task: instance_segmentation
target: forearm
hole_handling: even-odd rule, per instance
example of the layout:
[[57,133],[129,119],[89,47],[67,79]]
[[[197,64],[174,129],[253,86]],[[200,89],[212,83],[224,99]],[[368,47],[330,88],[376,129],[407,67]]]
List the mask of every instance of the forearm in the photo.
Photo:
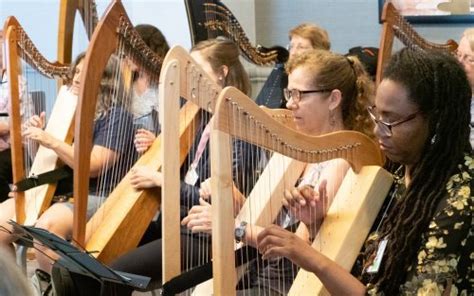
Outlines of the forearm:
[[10,130],[9,129],[9,123],[6,121],[0,121],[0,136],[2,136],[8,134]]
[[324,286],[331,295],[365,295],[366,287],[357,279],[337,264],[319,252],[315,250],[309,245],[308,246],[300,257],[301,262],[294,262],[303,268],[315,274],[323,284]]
[[74,147],[62,141],[55,139],[54,138],[51,148],[66,165],[72,168],[73,168],[74,162]]

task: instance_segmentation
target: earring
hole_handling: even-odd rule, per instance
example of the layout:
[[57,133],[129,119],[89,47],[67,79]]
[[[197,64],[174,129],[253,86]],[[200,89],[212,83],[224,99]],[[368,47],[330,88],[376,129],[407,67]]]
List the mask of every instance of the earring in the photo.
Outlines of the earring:
[[222,81],[223,80],[223,76],[219,76],[218,79],[218,80]]
[[329,124],[334,127],[336,123],[334,112],[331,109],[329,112]]

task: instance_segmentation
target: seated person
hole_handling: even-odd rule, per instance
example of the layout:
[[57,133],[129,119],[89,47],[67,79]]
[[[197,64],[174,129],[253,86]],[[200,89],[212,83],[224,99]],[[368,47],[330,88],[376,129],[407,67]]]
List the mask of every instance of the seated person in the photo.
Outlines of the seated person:
[[[290,57],[296,54],[300,54],[311,49],[315,49],[330,50],[330,42],[328,34],[324,29],[314,24],[308,23],[303,23],[290,30],[289,35],[289,40],[290,42],[288,46]],[[283,89],[287,87],[288,81],[288,77],[285,72],[284,61],[277,62],[258,95],[255,102],[259,105],[263,105],[269,108],[282,108],[285,104]]]
[[[100,93],[97,104],[94,123],[93,146],[91,151],[90,178],[90,194],[88,201],[87,218],[91,217],[102,201],[121,179],[128,169],[125,161],[120,161],[121,156],[132,148],[132,139],[126,137],[133,134],[132,116],[119,102],[112,105],[112,95],[118,79],[114,73],[114,69],[118,64],[115,58],[112,58],[105,70],[100,86]],[[31,117],[24,133],[24,138],[32,140],[45,147],[54,151],[65,164],[72,168],[74,161],[74,147],[55,138],[43,130],[44,124],[44,115]],[[73,204],[67,201],[55,203],[41,215],[37,222],[36,227],[43,228],[64,238],[69,239],[72,233],[73,217]],[[0,225],[11,232],[11,227],[7,222],[15,216],[15,204],[14,199],[10,198],[0,205]],[[79,54],[72,68],[74,75],[69,91],[78,96],[84,61],[85,54]],[[54,258],[54,253],[42,246],[37,246],[40,251],[35,254],[40,268],[49,274],[51,270],[51,262],[50,258]],[[16,239],[16,235],[0,230],[0,246],[8,250],[14,256],[13,243]],[[119,132],[121,136],[117,141]],[[110,140],[111,135],[115,140]]]
[[[438,52],[403,50],[393,56],[383,74],[382,81],[378,87],[374,106],[369,109],[372,118],[376,125],[374,132],[385,155],[392,161],[401,165],[395,177],[395,186],[389,194],[374,224],[352,272],[347,271],[293,234],[274,225],[269,227],[257,236],[259,250],[266,259],[284,256],[302,268],[315,274],[331,295],[470,295],[474,289],[472,278],[474,239],[472,228],[474,200],[473,195],[474,165],[469,139],[469,107],[471,99],[471,88],[462,67],[452,56]],[[314,200],[311,195],[303,195],[305,203],[298,203],[299,196],[293,194],[286,198],[291,207],[298,205],[304,208]]]
[[[132,72],[132,98],[131,111],[134,117],[134,125],[139,128],[138,132],[146,132],[141,129],[157,134],[159,133],[158,112],[158,76],[155,77],[156,81],[151,81],[151,77],[142,71],[140,71],[140,67],[131,61],[128,62]],[[148,24],[135,25],[135,29],[147,46],[159,56],[164,58],[169,49],[169,46],[162,32],[157,28]]]
[[[355,130],[371,136],[372,124],[366,110],[371,102],[373,91],[373,84],[359,61],[352,57],[347,57],[322,50],[310,50],[301,54],[291,56],[286,66],[289,80],[288,88],[284,90],[287,107],[293,112],[296,127],[300,132],[313,136],[317,136],[341,130]],[[331,204],[349,167],[348,163],[342,159],[334,159],[319,163],[308,163],[297,187],[285,189],[285,197],[310,195],[321,203],[310,202],[304,210],[293,207],[286,200],[282,203],[293,211],[281,211],[277,221],[283,228],[300,221],[305,222],[295,232],[298,237],[307,242],[316,236],[327,207]],[[256,261],[250,269],[250,280],[242,282],[245,289],[242,294],[266,294],[270,288],[271,295],[286,295],[296,274],[291,263],[278,258],[260,267]],[[212,207],[208,205],[194,206],[182,223],[194,232],[212,232],[211,216]],[[253,247],[258,246],[256,237],[263,229],[259,226],[246,223],[249,221],[236,221],[237,227],[243,227],[242,236],[237,239]],[[208,198],[211,193],[208,186],[201,191],[202,198]],[[280,266],[286,267],[282,271]]]

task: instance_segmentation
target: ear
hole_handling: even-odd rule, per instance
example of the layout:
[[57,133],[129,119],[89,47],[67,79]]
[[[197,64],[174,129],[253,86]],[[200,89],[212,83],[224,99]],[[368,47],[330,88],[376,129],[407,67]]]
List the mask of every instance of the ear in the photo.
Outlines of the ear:
[[329,100],[329,104],[328,107],[330,111],[332,111],[336,109],[340,106],[342,105],[342,94],[340,90],[336,89],[335,89],[333,90],[332,90],[330,95],[328,99]]
[[219,74],[222,75],[223,79],[224,81],[225,79],[223,78],[227,77],[229,70],[228,66],[226,65],[222,65],[219,70]]

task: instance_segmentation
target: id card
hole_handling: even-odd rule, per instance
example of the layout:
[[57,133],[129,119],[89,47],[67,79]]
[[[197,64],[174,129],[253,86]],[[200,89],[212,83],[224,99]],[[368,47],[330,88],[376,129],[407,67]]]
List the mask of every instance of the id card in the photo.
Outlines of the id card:
[[199,177],[197,173],[196,168],[193,166],[192,165],[186,174],[184,179],[185,183],[189,185],[194,186],[199,178]]
[[382,261],[383,257],[388,241],[387,237],[380,242],[378,247],[376,256],[373,262],[366,270],[367,273],[376,273],[379,271],[380,265]]

